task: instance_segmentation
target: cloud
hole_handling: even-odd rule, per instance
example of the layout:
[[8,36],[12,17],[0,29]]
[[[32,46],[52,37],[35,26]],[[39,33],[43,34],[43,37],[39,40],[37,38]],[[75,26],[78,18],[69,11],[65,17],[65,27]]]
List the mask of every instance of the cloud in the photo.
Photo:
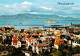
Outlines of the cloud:
[[24,13],[29,13],[30,11],[30,5],[26,5],[18,4],[9,4],[11,5],[7,4],[9,5],[3,4],[1,4],[0,7],[1,8],[0,11],[0,15],[11,15]]
[[27,2],[25,1],[20,4],[27,4],[32,5],[32,3],[31,2]]
[[41,6],[41,8],[46,10],[50,10],[52,9],[45,6]]
[[5,5],[6,8],[9,8],[9,5]]
[[40,14],[37,12],[30,12],[30,14]]
[[65,16],[78,17],[80,18],[80,10],[79,12],[80,8],[80,5],[76,5],[68,6],[69,5],[66,6],[62,5],[64,6],[53,4],[44,4],[46,5],[42,4],[32,4],[31,2],[27,2],[25,1],[19,4],[0,4],[0,15],[4,15],[9,14],[7,15],[19,14],[23,13],[34,14],[42,14],[55,15]]

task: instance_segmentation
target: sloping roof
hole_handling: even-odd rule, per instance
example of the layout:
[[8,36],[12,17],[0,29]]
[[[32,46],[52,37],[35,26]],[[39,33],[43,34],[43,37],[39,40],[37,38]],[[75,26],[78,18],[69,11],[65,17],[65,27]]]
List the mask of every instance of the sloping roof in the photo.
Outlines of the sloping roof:
[[23,31],[23,33],[26,33],[28,31]]
[[2,33],[6,33],[8,31],[1,31]]
[[74,33],[69,33],[72,34]]
[[30,42],[32,42],[30,41],[37,38],[32,37],[27,40]]
[[41,35],[43,35],[43,32],[41,30]]
[[20,40],[18,40],[18,36],[12,38],[14,39],[12,40],[14,45],[16,43]]
[[19,40],[13,40],[13,44],[17,43]]
[[62,45],[67,45],[63,42],[64,40],[59,38],[55,38],[55,43],[53,43],[59,46]]
[[31,35],[27,33],[26,36],[27,36]]
[[4,29],[6,28],[1,28]]
[[13,36],[13,40],[17,40],[18,38],[18,36],[14,37]]
[[26,40],[27,37],[23,37],[23,40]]
[[12,31],[16,31],[16,29],[12,29]]
[[20,33],[20,30],[17,30],[17,33]]
[[31,35],[38,36],[40,35],[36,33],[34,33]]
[[63,39],[59,38],[55,38],[55,41],[65,41]]

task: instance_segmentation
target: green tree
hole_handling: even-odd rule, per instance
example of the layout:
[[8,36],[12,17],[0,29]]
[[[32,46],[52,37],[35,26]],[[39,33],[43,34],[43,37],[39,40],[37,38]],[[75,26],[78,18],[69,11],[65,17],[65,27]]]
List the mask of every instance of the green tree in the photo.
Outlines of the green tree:
[[52,53],[49,55],[54,56],[62,56],[62,55],[61,51],[56,49],[52,49]]
[[78,46],[74,47],[72,50],[73,54],[77,54],[80,53],[80,47]]

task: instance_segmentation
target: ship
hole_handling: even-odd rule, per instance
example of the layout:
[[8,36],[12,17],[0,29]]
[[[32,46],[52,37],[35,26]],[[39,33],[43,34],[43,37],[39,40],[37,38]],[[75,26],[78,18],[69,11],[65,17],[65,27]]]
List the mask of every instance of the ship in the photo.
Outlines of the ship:
[[52,20],[45,23],[59,23]]

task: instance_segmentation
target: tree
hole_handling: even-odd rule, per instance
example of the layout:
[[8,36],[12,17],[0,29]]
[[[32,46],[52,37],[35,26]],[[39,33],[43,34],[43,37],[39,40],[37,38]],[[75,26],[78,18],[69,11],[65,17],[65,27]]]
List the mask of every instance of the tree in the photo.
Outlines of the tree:
[[49,55],[54,56],[70,56],[72,52],[71,53],[70,47],[61,45],[61,47],[60,45],[58,50],[56,49],[52,49],[52,53]]
[[56,49],[52,49],[52,53],[49,55],[54,56],[62,56],[62,55],[61,51]]
[[73,48],[72,51],[73,54],[77,54],[80,53],[80,47],[78,46],[77,46]]

